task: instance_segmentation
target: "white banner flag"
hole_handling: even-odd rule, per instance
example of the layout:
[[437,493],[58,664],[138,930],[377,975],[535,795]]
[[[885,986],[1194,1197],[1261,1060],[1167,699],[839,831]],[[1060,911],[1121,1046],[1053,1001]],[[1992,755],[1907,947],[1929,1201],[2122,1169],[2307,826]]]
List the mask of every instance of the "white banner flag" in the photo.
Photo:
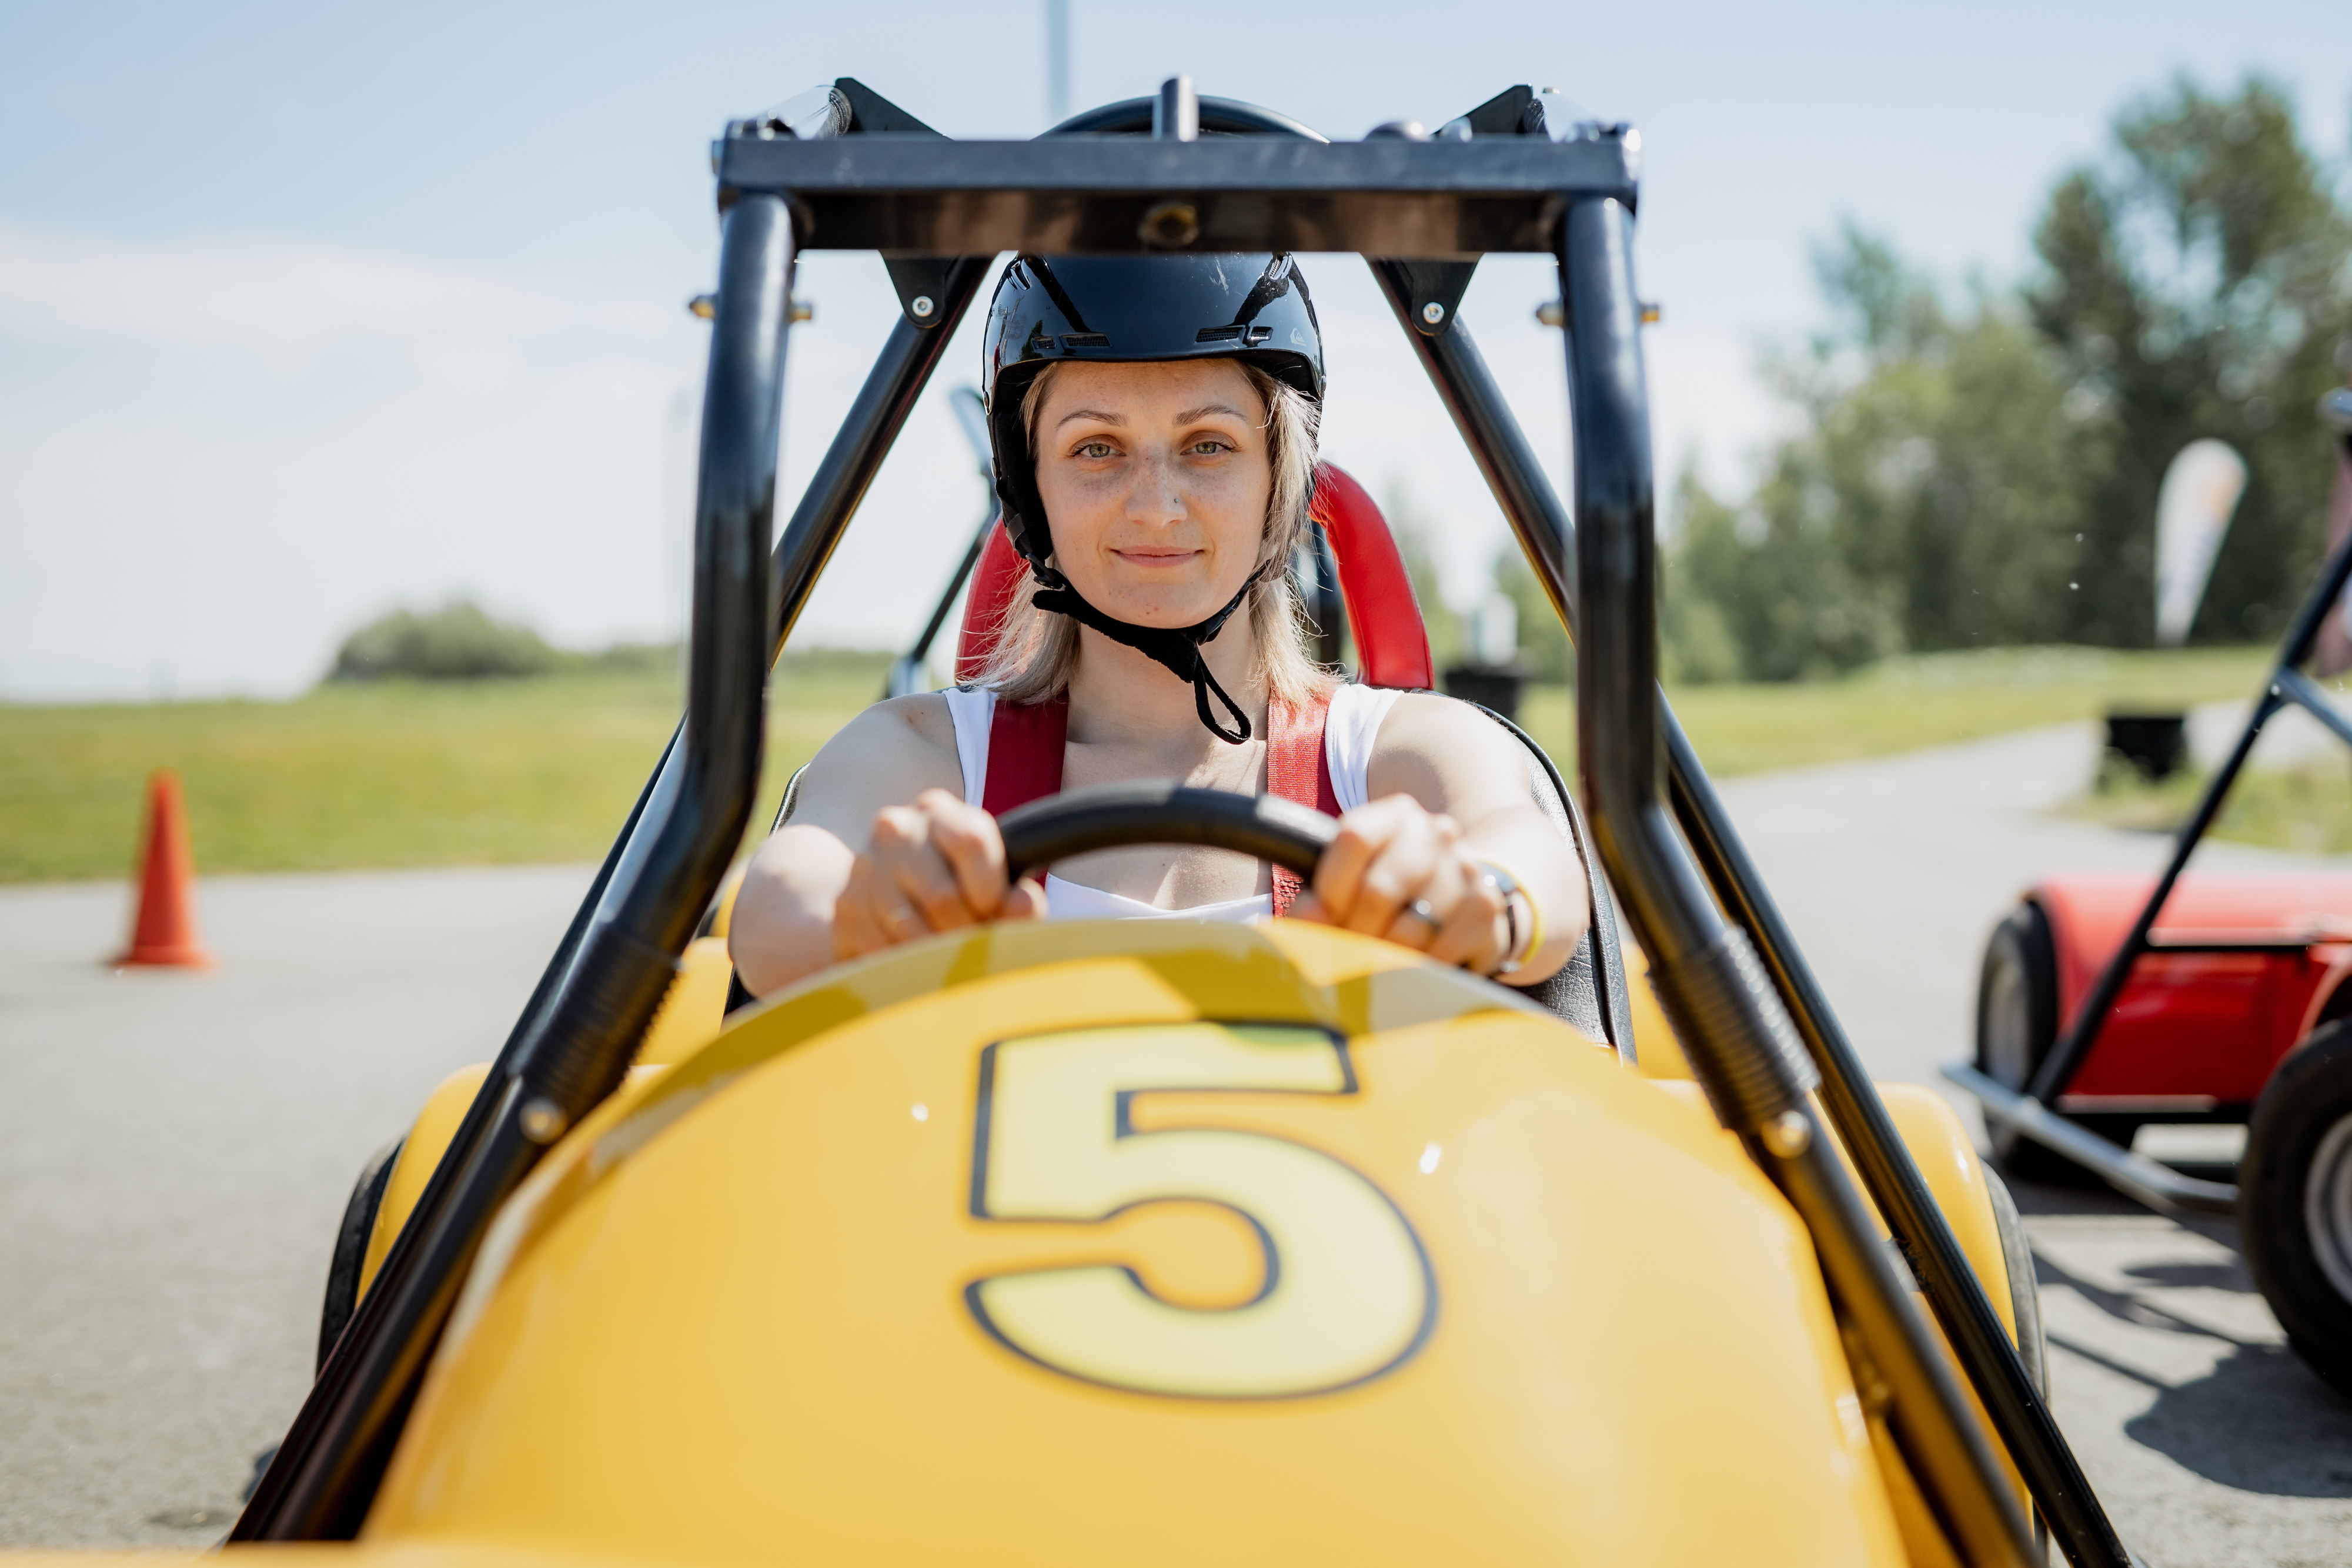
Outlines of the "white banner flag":
[[2177,647],[2185,642],[2206,589],[2217,553],[2247,483],[2248,471],[2242,457],[2220,440],[2201,439],[2184,447],[2168,467],[2161,486],[2157,523],[2156,597],[2158,646]]

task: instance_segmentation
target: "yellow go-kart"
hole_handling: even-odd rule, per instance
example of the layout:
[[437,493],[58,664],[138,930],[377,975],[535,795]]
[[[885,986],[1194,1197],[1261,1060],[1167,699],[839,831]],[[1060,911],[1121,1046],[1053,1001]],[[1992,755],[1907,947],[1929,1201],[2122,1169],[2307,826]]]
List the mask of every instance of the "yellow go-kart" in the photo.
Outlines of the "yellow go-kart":
[[[688,715],[499,1061],[446,1086],[353,1204],[320,1376],[226,1548],[304,1541],[320,1563],[2025,1563],[2055,1543],[2077,1564],[2129,1563],[2040,1399],[2032,1273],[2005,1200],[1940,1100],[1868,1082],[1656,692],[1647,435],[1630,245],[1640,141],[1627,127],[1548,125],[1537,96],[1515,88],[1444,129],[1337,145],[1268,110],[1192,96],[1182,80],[1024,143],[950,142],[852,80],[730,129],[716,152],[723,233],[698,508]],[[1579,760],[1598,915],[1613,936],[1612,889],[1659,1004],[1606,984],[1598,1034],[1546,1004],[1374,940],[1315,926],[1108,923],[994,927],[894,948],[725,1015],[721,880],[751,814],[768,666],[996,253],[1192,248],[1364,253],[1579,643]],[[802,246],[881,250],[905,313],[772,558],[769,528],[793,255]],[[1458,316],[1478,255],[1515,249],[1558,256],[1576,418],[1578,527],[1570,528]],[[1311,875],[1330,821],[1277,800],[1132,786],[1039,800],[1003,821],[1016,868],[1120,842],[1181,841],[1243,851]]]

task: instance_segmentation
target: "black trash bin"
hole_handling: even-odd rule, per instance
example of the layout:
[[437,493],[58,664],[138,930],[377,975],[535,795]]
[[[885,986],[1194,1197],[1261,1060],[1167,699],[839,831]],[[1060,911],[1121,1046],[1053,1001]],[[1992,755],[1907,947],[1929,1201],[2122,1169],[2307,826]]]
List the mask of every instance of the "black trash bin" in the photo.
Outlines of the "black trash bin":
[[1483,706],[1517,723],[1520,696],[1526,679],[1525,670],[1517,665],[1457,664],[1444,670],[1444,689],[1447,695]]
[[2149,781],[2160,781],[2181,768],[2188,760],[2186,715],[2112,713],[2106,716],[2106,747],[2109,753],[2126,761]]

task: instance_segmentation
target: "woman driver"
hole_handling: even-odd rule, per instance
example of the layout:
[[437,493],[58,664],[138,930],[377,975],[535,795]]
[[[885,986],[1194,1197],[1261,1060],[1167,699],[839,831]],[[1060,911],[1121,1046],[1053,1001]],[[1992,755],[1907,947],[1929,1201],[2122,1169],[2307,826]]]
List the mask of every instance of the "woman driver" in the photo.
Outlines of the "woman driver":
[[[1533,799],[1520,744],[1471,707],[1444,697],[1337,684],[1310,662],[1286,569],[1308,517],[1323,378],[1319,335],[1305,282],[1288,256],[1019,257],[1000,280],[986,331],[991,424],[1007,533],[1030,565],[984,679],[972,687],[877,703],[836,735],[806,769],[793,818],[755,855],[731,917],[731,951],[744,986],[761,996],[829,965],[925,936],[998,919],[1115,917],[1241,920],[1276,912],[1375,935],[1515,986],[1539,983],[1568,961],[1588,922],[1587,892],[1573,848]],[[1164,779],[1241,793],[1278,792],[1339,815],[1339,831],[1305,891],[1254,859],[1225,852],[1147,845],[1100,852],[1061,863],[1044,882],[1010,885],[994,813],[1059,789]]]

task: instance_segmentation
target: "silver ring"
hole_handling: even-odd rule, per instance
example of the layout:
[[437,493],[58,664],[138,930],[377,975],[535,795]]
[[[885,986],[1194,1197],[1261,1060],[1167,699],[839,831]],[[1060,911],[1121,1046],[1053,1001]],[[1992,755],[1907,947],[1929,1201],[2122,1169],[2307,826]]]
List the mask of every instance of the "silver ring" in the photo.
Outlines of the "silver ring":
[[1429,902],[1425,900],[1416,900],[1403,912],[1420,920],[1430,927],[1433,932],[1442,929],[1442,924]]

